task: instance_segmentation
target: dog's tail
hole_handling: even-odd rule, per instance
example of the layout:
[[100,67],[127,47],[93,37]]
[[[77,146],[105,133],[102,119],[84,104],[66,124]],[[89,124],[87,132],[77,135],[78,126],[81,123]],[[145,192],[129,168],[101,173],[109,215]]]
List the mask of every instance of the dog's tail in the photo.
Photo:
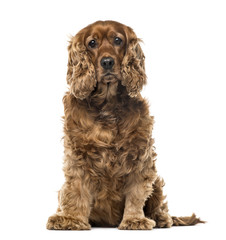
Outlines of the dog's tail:
[[172,216],[173,224],[173,226],[185,226],[194,225],[200,223],[207,223],[204,221],[200,220],[200,218],[197,218],[195,214],[193,212],[192,216],[188,217],[178,217]]

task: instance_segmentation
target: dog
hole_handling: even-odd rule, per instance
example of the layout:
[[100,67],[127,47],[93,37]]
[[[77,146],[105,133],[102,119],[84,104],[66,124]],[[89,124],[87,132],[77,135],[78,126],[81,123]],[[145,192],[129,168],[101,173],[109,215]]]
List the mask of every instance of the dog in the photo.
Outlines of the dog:
[[155,164],[156,156],[152,134],[154,119],[149,113],[149,109],[147,101],[143,99],[140,92],[146,83],[145,64],[145,57],[140,45],[140,40],[131,28],[115,21],[98,21],[81,30],[70,40],[68,48],[68,59],[67,82],[70,88],[63,98],[64,108],[64,166],[65,182],[58,194],[59,205],[56,214],[48,218],[47,229],[68,230],[87,230],[94,226],[100,226],[117,227],[122,230],[150,230],[155,227],[161,228],[176,225],[192,225],[203,222],[194,214],[190,217],[173,217],[169,215],[163,192],[164,181],[158,176]]

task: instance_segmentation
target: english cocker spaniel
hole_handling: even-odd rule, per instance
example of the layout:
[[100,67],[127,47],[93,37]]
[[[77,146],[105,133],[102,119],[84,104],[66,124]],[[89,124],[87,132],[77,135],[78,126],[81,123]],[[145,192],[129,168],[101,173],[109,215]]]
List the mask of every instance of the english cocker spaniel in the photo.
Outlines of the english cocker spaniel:
[[157,174],[155,165],[156,155],[153,145],[152,131],[154,120],[149,114],[148,104],[139,93],[146,82],[145,66],[144,62],[145,58],[139,43],[140,41],[131,28],[114,21],[98,21],[83,29],[71,39],[68,48],[69,53],[67,77],[69,88],[63,99],[65,116],[64,117],[64,146],[65,150],[64,165],[65,182],[58,194],[59,205],[56,214],[48,218],[47,229],[82,230],[89,229],[93,226],[116,226],[120,229],[139,229],[150,230],[154,227],[170,227],[174,225],[193,225],[202,221],[193,214],[191,217],[171,217],[168,212],[167,202],[165,203],[162,189],[164,182]]

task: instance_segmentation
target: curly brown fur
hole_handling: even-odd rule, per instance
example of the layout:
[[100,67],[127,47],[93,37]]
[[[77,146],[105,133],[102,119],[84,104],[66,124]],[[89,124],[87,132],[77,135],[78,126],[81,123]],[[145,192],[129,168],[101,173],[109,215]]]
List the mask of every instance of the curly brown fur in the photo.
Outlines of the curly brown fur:
[[140,92],[146,81],[144,62],[144,55],[139,44],[139,40],[131,28],[113,21],[99,21],[81,30],[76,36],[71,39],[68,49],[69,53],[67,79],[70,89],[63,98],[64,108],[64,146],[65,150],[64,165],[65,182],[58,195],[59,206],[56,214],[50,217],[47,223],[47,229],[60,229],[77,230],[90,229],[90,225],[95,226],[117,226],[121,229],[151,229],[155,227],[169,227],[173,225],[189,225],[202,222],[194,216],[178,218],[169,216],[167,204],[162,190],[163,182],[157,175],[155,164],[156,156],[153,145],[152,131],[154,120],[149,114],[149,108],[147,102],[141,97]]

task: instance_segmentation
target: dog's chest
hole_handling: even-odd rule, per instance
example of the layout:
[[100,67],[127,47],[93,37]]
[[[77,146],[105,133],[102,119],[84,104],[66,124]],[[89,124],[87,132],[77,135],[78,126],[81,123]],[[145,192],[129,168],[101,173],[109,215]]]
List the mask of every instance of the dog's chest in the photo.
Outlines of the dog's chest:
[[[103,109],[99,112],[98,116],[94,121],[91,128],[84,135],[83,133],[83,138],[87,144],[83,144],[83,146],[88,149],[84,149],[88,154],[88,158],[91,158],[92,163],[95,167],[95,171],[99,173],[99,171],[101,176],[106,176],[111,178],[126,175],[131,169],[131,161],[128,160],[133,158],[133,155],[137,154],[138,148],[131,148],[131,145],[135,145],[134,141],[137,137],[138,133],[137,131],[138,125],[138,120],[134,121],[135,117],[131,116],[131,114],[126,115],[116,109],[110,110]],[[127,118],[130,116],[131,120]]]
[[104,148],[114,147],[116,139],[118,138],[119,134],[118,118],[119,118],[117,113],[113,112],[114,111],[101,110],[98,114],[98,116],[91,120],[93,121],[91,125],[92,127],[88,126],[86,132],[83,131],[83,136],[82,136],[84,140],[89,142],[92,145],[97,147],[106,147]]
[[[79,161],[84,167],[90,175],[93,181],[99,180],[108,182],[107,186],[110,188],[117,188],[118,185],[123,177],[131,172],[131,170],[137,167],[139,161],[137,160],[140,153],[143,155],[148,141],[148,133],[146,137],[145,135],[147,131],[138,132],[141,128],[142,122],[140,121],[141,117],[137,110],[131,109],[130,105],[122,107],[117,106],[113,107],[105,107],[97,111],[97,110],[92,109],[88,111],[85,120],[84,117],[77,120],[78,124],[74,125],[73,138],[75,150],[77,149],[76,153],[81,157]],[[117,181],[113,184],[111,179],[115,179]]]

